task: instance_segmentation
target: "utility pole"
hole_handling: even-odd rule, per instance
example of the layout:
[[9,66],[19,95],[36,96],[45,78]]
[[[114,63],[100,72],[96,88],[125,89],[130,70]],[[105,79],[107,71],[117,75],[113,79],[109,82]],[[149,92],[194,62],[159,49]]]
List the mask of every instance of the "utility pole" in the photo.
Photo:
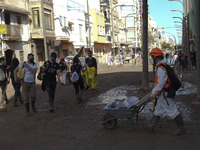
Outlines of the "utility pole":
[[89,47],[91,51],[91,34],[90,23],[90,19],[89,8],[89,4],[88,0],[87,1],[87,13],[88,21],[89,35]]
[[189,19],[189,11],[190,7],[187,7],[191,4],[188,4],[188,2],[191,3],[187,0],[186,1],[186,8],[187,22],[187,35],[186,33],[187,37],[187,52],[188,56],[187,54],[188,58],[187,57],[188,64],[187,69],[188,73],[191,73],[191,63],[190,48],[190,30],[189,26],[190,28]]
[[143,0],[143,12],[142,16],[143,20],[143,49],[142,47],[143,51],[143,65],[142,80],[142,86],[143,88],[147,88],[149,86],[148,83],[148,0]]
[[43,1],[45,0],[41,0],[41,6],[42,20],[43,31],[44,45],[45,57],[45,61],[49,60],[48,59],[47,45],[47,44],[46,40],[47,42],[46,37],[46,24],[44,18],[44,6]]
[[199,29],[200,23],[200,2],[199,0],[195,0],[195,11],[193,12],[197,12],[195,14],[195,21],[196,29],[195,27],[196,31],[196,45],[197,59],[196,57],[197,61],[197,89],[198,87],[197,99],[199,102],[200,98],[200,27]]

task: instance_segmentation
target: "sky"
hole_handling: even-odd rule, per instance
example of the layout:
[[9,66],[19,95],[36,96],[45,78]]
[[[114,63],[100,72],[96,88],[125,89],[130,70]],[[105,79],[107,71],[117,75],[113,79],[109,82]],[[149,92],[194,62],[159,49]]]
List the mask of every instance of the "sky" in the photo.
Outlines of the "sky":
[[[149,15],[156,21],[158,27],[174,27],[175,25],[174,21],[182,21],[179,19],[174,19],[171,17],[181,17],[182,19],[182,13],[178,12],[174,12],[170,10],[183,10],[182,4],[181,3],[177,1],[159,0],[148,0],[150,13]],[[179,38],[178,37],[177,33],[176,28],[165,28],[163,29],[167,32],[169,32],[176,36],[177,44],[179,44],[181,42]],[[166,35],[170,37],[173,39],[175,39],[169,34]]]

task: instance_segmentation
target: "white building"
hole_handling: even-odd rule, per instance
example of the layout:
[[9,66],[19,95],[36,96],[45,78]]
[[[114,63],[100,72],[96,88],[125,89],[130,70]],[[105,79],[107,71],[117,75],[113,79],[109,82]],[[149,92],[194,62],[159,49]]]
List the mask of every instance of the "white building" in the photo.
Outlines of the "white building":
[[[75,55],[78,49],[83,45],[86,49],[89,48],[89,33],[88,22],[87,18],[88,18],[86,13],[87,11],[86,3],[82,1],[69,0],[65,1],[61,0],[54,0],[54,4],[55,24],[55,29],[56,39],[55,43],[56,49],[60,56],[62,55],[66,56],[71,55]],[[93,44],[92,23],[92,19],[90,16],[91,41],[91,47],[93,48],[94,44]]]
[[31,42],[29,25],[28,8],[27,1],[25,0],[20,0],[14,5],[12,4],[14,4],[12,0],[8,0],[6,1],[0,2],[0,20],[1,24],[5,24],[7,29],[7,34],[2,35],[1,38],[2,38],[1,43],[1,56],[5,54],[8,56],[6,58],[8,63],[10,63],[10,60],[13,55],[19,59],[19,61],[23,61],[27,60],[27,54],[31,52],[31,46],[30,42]]
[[132,44],[128,46],[134,48],[140,48],[141,46],[141,33],[140,16],[140,0],[119,0],[119,5],[122,4],[130,5],[134,4],[136,6],[122,6],[118,7],[119,17],[119,18],[123,19],[125,24],[126,24],[127,34],[127,39],[130,44]]

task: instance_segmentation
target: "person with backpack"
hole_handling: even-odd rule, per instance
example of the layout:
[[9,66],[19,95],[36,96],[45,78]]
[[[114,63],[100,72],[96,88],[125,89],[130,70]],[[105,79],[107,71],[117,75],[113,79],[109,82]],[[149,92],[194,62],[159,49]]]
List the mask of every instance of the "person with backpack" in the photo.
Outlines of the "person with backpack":
[[33,113],[36,113],[35,103],[36,101],[36,87],[35,78],[37,70],[37,65],[34,61],[34,55],[31,53],[29,53],[28,56],[28,61],[20,63],[16,69],[14,71],[15,82],[19,82],[19,80],[17,74],[17,72],[21,69],[19,68],[24,68],[25,70],[24,79],[23,77],[22,84],[22,88],[24,103],[25,103],[26,115],[28,116],[32,115],[30,113],[29,106],[31,101],[31,104]]
[[21,83],[19,82],[15,82],[14,75],[14,70],[18,67],[19,63],[19,60],[17,58],[13,58],[11,64],[10,69],[9,67],[10,77],[8,78],[11,78],[12,84],[15,91],[14,103],[14,107],[17,107],[17,101],[19,98],[20,103],[23,104],[23,100],[22,99],[20,90],[21,86]]
[[9,84],[9,79],[6,78],[10,75],[9,74],[6,63],[5,64],[5,59],[6,58],[2,57],[0,59],[0,86],[2,90],[2,95],[0,103],[0,106],[3,106],[4,105],[4,101],[5,101],[7,105],[8,103],[8,101],[6,93],[6,89],[8,82]]
[[47,91],[49,99],[50,111],[53,112],[55,111],[54,105],[55,97],[55,92],[57,83],[56,79],[56,75],[57,76],[59,84],[60,84],[60,79],[59,72],[60,68],[58,63],[56,62],[57,54],[54,52],[52,52],[51,55],[51,59],[45,62],[42,68],[42,72],[46,73],[45,74],[45,76],[43,80],[43,88],[46,89],[47,89]]
[[62,85],[66,85],[67,70],[69,69],[69,64],[63,59],[66,57],[62,56],[61,55],[59,64],[61,76],[61,83]]
[[71,74],[71,80],[74,86],[75,90],[77,104],[81,103],[82,101],[83,103],[82,98],[84,90],[84,81],[81,75],[82,66],[81,65],[79,61],[78,55],[77,57],[76,55],[73,59],[73,65],[71,67],[72,76]]
[[176,123],[178,127],[174,135],[180,135],[184,133],[185,132],[184,123],[184,122],[181,115],[177,109],[177,108],[174,102],[175,95],[177,90],[180,88],[181,84],[179,80],[175,74],[172,68],[168,66],[166,61],[164,59],[163,53],[161,49],[157,48],[153,48],[150,53],[151,59],[151,63],[156,65],[155,85],[151,93],[150,99],[154,99],[157,98],[157,104],[155,108],[154,115],[151,122],[148,127],[151,133],[152,132],[153,132],[155,127],[159,121],[162,115],[164,114],[170,118],[175,120]]

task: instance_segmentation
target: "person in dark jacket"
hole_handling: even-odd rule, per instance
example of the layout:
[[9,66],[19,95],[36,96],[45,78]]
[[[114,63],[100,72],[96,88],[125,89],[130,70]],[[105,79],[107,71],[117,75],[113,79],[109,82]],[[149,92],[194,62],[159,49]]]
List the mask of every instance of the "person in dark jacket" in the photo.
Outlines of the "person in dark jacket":
[[14,107],[17,107],[17,101],[19,98],[20,103],[23,104],[23,100],[22,99],[20,90],[21,86],[21,83],[19,82],[15,82],[14,75],[14,70],[18,67],[19,63],[19,60],[17,58],[13,58],[11,64],[10,69],[9,67],[10,76],[14,90],[15,90],[14,105]]

